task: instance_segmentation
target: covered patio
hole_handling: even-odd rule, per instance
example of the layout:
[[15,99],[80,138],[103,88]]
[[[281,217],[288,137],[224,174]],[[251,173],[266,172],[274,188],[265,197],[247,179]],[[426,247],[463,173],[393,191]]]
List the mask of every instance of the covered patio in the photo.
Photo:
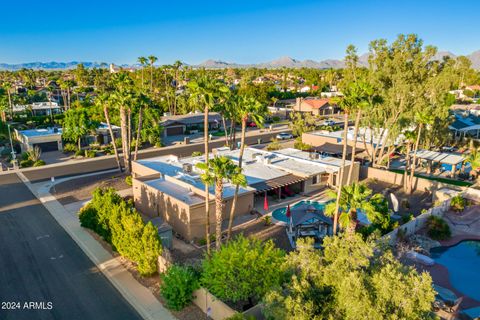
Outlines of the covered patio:
[[[457,172],[462,169],[463,162],[465,161],[465,157],[463,155],[454,153],[441,152],[425,150],[419,150],[416,154],[417,158],[426,162],[426,173],[430,174],[434,173],[441,174],[444,172],[449,172],[446,176],[451,175],[451,178],[454,178]],[[435,164],[439,164],[436,169],[436,171],[434,171]]]
[[283,198],[293,197],[303,191],[303,183],[307,178],[302,177],[291,174],[286,175],[272,179],[259,182],[251,185],[255,190],[255,207],[258,207],[258,203],[263,203],[263,207],[265,211],[268,211],[268,204],[269,200],[276,200],[277,202],[281,202]]

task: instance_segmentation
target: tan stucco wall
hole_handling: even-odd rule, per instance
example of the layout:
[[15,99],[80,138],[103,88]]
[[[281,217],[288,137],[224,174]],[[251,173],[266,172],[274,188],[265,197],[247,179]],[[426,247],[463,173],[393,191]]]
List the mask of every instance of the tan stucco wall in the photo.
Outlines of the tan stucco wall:
[[133,161],[132,164],[132,176],[135,177],[140,177],[145,176],[156,175],[159,177],[160,177],[160,173],[157,171],[153,169],[147,167],[135,161]]
[[[340,145],[343,145],[342,141],[338,142],[336,137],[323,136],[317,135],[310,133],[303,133],[302,136],[302,142],[310,145],[314,147],[317,147],[328,143]],[[365,149],[365,144],[362,142],[357,142],[356,144],[356,148],[359,149],[363,150],[367,149],[370,154],[373,150],[373,147],[369,144],[367,143]],[[353,142],[349,140],[347,145],[351,146]]]
[[[133,192],[135,207],[144,214],[151,217],[159,216],[172,227],[174,231],[178,233],[188,241],[205,237],[205,203],[190,206],[181,201],[145,184],[142,180],[133,178],[132,181]],[[253,193],[248,193],[238,197],[235,216],[249,214],[253,207]],[[214,195],[210,196],[210,220],[211,232],[215,231],[215,206]],[[233,198],[225,200],[224,220],[228,219]]]

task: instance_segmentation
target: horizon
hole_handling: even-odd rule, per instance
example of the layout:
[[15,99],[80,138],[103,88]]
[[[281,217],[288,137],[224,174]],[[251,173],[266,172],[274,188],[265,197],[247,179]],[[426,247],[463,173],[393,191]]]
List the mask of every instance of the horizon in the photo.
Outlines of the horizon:
[[[357,3],[352,0],[337,2],[300,0],[296,2],[266,0],[259,3],[252,1],[226,4],[217,0],[211,1],[206,4],[189,1],[180,5],[168,2],[145,1],[142,7],[128,5],[124,2],[103,2],[83,1],[81,7],[74,3],[65,3],[55,0],[49,5],[57,10],[63,10],[66,14],[38,16],[46,6],[32,1],[26,1],[22,14],[22,24],[15,14],[6,15],[0,22],[0,40],[3,49],[0,53],[0,63],[11,64],[42,62],[99,61],[118,64],[135,64],[138,57],[153,54],[159,58],[158,64],[171,64],[177,59],[193,65],[209,60],[222,61],[241,64],[255,64],[273,60],[286,56],[302,61],[309,60],[343,59],[346,47],[350,44],[356,45],[359,55],[367,52],[370,41],[381,38],[392,41],[400,34],[416,33],[423,40],[425,45],[433,45],[440,51],[449,51],[456,55],[467,55],[479,49],[480,37],[471,24],[480,8],[480,4],[470,0],[460,6],[446,1],[424,1],[419,3],[409,0],[400,4],[382,3],[373,0]],[[14,12],[18,7],[12,2],[2,5],[6,12]],[[455,20],[451,17],[463,17]]]

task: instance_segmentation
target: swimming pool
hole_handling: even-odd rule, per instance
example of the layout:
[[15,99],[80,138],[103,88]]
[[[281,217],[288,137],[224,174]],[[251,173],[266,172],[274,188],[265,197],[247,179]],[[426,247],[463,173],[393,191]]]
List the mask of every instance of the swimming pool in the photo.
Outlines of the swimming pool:
[[[286,223],[288,222],[288,218],[286,216],[286,211],[287,207],[282,207],[284,208],[279,208],[272,211],[272,217],[278,221],[284,222]],[[312,205],[318,210],[324,211],[325,207],[328,202],[321,202],[305,200],[302,200],[292,206],[291,205],[291,209],[296,207],[307,203]]]
[[450,281],[453,286],[462,293],[476,300],[480,301],[480,274],[479,270],[480,262],[480,241],[463,241],[456,245],[451,247],[442,247],[431,249],[431,257],[438,263],[448,268]]

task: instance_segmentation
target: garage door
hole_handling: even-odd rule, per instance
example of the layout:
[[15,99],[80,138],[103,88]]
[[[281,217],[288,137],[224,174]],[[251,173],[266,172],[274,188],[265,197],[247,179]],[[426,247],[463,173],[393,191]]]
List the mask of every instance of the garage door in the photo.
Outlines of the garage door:
[[166,130],[166,134],[167,136],[182,135],[183,133],[183,127],[167,127]]
[[37,147],[39,147],[40,148],[42,152],[57,151],[58,149],[58,143],[55,141],[51,142],[50,142],[35,144],[32,146]]

